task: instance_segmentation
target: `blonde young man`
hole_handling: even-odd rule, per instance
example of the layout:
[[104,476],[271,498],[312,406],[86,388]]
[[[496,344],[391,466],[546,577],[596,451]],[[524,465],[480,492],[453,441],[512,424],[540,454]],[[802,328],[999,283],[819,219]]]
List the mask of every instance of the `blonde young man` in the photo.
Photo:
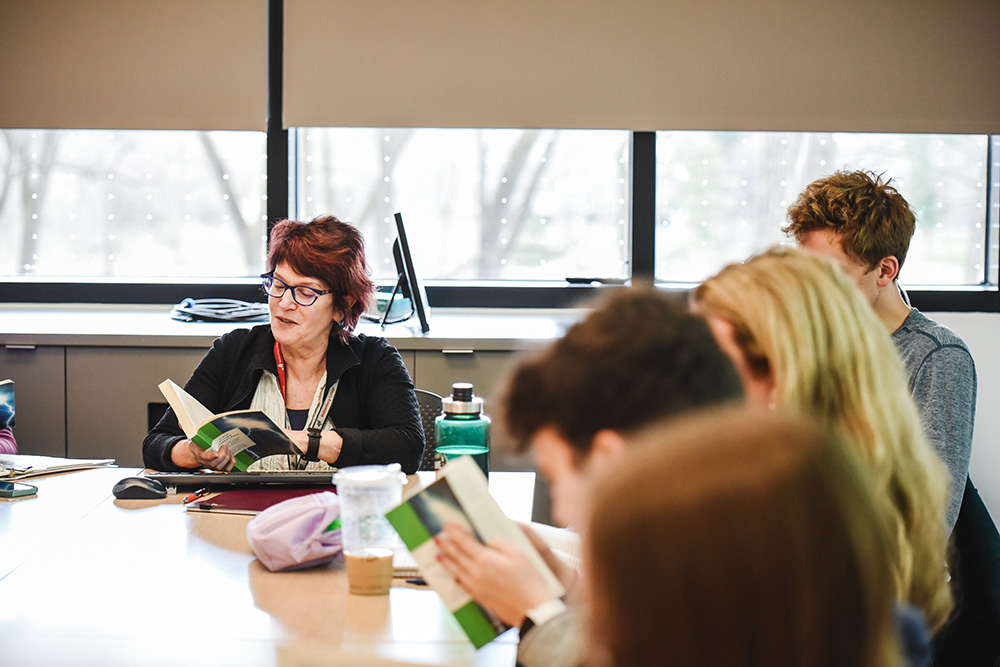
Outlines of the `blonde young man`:
[[872,306],[900,354],[907,372],[909,388],[918,407],[929,441],[950,472],[949,501],[946,516],[948,531],[954,527],[964,493],[971,453],[976,407],[977,378],[974,360],[964,341],[951,330],[935,322],[907,304],[897,283],[916,224],[914,213],[906,201],[887,179],[868,171],[835,172],[810,184],[788,210],[789,224],[783,229],[803,247],[836,260]]

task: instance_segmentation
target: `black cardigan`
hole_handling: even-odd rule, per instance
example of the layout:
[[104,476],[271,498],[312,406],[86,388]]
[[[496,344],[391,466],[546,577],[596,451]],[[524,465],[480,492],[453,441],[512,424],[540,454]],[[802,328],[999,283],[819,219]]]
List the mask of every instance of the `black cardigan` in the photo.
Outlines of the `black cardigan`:
[[[397,350],[382,337],[351,336],[346,344],[331,335],[327,355],[327,378],[328,386],[339,377],[339,383],[330,413],[335,429],[344,438],[341,453],[334,465],[340,467],[398,462],[407,474],[416,472],[422,455],[424,438],[413,384]],[[264,369],[278,374],[273,352],[274,340],[269,324],[252,328],[235,330],[216,340],[185,385],[185,389],[214,414],[248,408]],[[169,456],[173,445],[185,436],[173,411],[169,408],[157,425],[148,433],[143,442],[143,460],[147,467],[159,470],[179,470]]]

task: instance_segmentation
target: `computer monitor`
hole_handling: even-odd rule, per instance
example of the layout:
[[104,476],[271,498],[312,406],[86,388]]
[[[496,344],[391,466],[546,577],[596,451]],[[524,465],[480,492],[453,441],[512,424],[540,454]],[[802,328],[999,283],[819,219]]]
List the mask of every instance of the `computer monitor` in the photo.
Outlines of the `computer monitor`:
[[397,238],[393,244],[393,255],[397,273],[397,281],[390,298],[380,325],[384,327],[387,321],[395,295],[398,291],[404,297],[409,299],[418,318],[422,332],[426,333],[430,331],[429,320],[430,310],[425,291],[416,274],[401,214],[397,212],[395,216],[397,231]]

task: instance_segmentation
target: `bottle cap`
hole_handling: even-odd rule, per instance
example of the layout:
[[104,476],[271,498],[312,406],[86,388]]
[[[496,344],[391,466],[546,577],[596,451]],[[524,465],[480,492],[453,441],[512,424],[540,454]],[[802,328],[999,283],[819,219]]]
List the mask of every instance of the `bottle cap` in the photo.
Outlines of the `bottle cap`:
[[449,414],[481,414],[483,410],[483,399],[474,395],[472,383],[459,382],[452,385],[452,393],[450,397],[446,397],[442,399],[442,404],[444,413]]

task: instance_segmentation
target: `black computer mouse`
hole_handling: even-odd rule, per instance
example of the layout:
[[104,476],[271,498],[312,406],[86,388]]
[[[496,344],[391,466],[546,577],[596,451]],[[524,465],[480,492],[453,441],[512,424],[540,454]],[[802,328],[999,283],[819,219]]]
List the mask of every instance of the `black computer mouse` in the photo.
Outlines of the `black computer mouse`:
[[164,498],[167,494],[166,488],[160,481],[144,477],[126,477],[115,484],[113,488],[113,495],[119,499],[155,499]]

